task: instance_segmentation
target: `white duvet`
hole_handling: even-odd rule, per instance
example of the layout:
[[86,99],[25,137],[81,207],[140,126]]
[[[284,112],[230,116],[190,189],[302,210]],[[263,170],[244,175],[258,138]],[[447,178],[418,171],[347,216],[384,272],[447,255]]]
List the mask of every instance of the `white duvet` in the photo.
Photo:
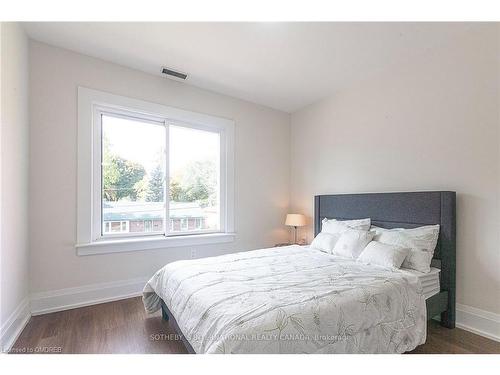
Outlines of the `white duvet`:
[[183,334],[197,353],[402,353],[424,343],[426,338],[426,304],[418,278],[405,273],[362,264],[305,247],[289,246],[258,250],[202,259],[173,262],[160,269],[148,282],[144,289],[143,300],[147,312],[154,312],[161,308],[160,297],[164,301],[176,320]]

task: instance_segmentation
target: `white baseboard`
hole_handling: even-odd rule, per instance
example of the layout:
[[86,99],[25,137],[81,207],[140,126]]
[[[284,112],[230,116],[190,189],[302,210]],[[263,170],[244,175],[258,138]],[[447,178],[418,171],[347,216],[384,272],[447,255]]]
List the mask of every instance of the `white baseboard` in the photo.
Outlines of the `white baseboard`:
[[457,327],[496,341],[500,341],[500,314],[490,312],[469,306],[460,304],[457,303],[456,308],[456,325]]
[[0,330],[0,334],[1,352],[8,352],[23,330],[28,322],[31,316],[30,311],[30,307],[29,298],[26,297],[18,306],[13,312],[7,320],[2,325]]
[[46,292],[32,294],[31,299],[31,311],[32,315],[38,315],[102,303],[140,296],[145,285],[148,279],[142,278],[136,279],[113,282],[87,285],[80,287],[62,289]]

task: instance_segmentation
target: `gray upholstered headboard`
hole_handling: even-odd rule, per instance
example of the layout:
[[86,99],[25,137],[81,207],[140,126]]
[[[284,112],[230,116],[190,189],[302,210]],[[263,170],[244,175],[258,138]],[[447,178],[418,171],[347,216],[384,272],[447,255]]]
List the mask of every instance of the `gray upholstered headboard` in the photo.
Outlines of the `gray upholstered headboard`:
[[439,240],[434,255],[433,264],[441,269],[441,290],[448,292],[448,301],[449,306],[453,305],[453,309],[449,309],[451,316],[447,316],[454,321],[455,290],[456,254],[456,193],[449,191],[437,191],[431,192],[372,193],[362,194],[321,195],[315,196],[314,213],[314,231],[316,236],[321,230],[321,222],[324,217],[342,220],[366,218],[371,218],[373,225],[385,228],[412,228],[425,225],[440,224]]

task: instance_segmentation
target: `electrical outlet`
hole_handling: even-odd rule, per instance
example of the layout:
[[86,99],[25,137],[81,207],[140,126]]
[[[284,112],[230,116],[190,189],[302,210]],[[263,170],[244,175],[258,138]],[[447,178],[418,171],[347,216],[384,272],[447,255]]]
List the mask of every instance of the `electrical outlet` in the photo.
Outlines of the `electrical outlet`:
[[193,259],[197,258],[196,257],[196,251],[193,247],[191,250],[190,258]]

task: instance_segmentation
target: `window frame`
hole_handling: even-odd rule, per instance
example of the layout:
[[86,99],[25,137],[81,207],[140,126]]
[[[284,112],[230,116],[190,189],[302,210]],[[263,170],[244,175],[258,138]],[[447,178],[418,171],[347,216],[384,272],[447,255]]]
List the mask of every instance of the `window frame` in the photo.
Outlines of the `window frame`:
[[[75,246],[79,255],[86,255],[125,251],[145,250],[158,248],[208,244],[234,241],[234,121],[226,119],[112,94],[78,86],[78,165],[77,240]],[[165,189],[165,224],[163,233],[120,233],[103,235],[101,183],[102,171],[101,161],[102,153],[102,126],[101,122],[103,114],[115,117],[135,118],[141,121],[166,126],[166,153],[165,157],[166,167],[165,176],[167,183]],[[168,192],[169,170],[169,125],[185,127],[218,133],[220,140],[220,187],[219,192],[220,228],[216,231],[190,231],[185,233],[171,232],[168,222],[169,196]]]

